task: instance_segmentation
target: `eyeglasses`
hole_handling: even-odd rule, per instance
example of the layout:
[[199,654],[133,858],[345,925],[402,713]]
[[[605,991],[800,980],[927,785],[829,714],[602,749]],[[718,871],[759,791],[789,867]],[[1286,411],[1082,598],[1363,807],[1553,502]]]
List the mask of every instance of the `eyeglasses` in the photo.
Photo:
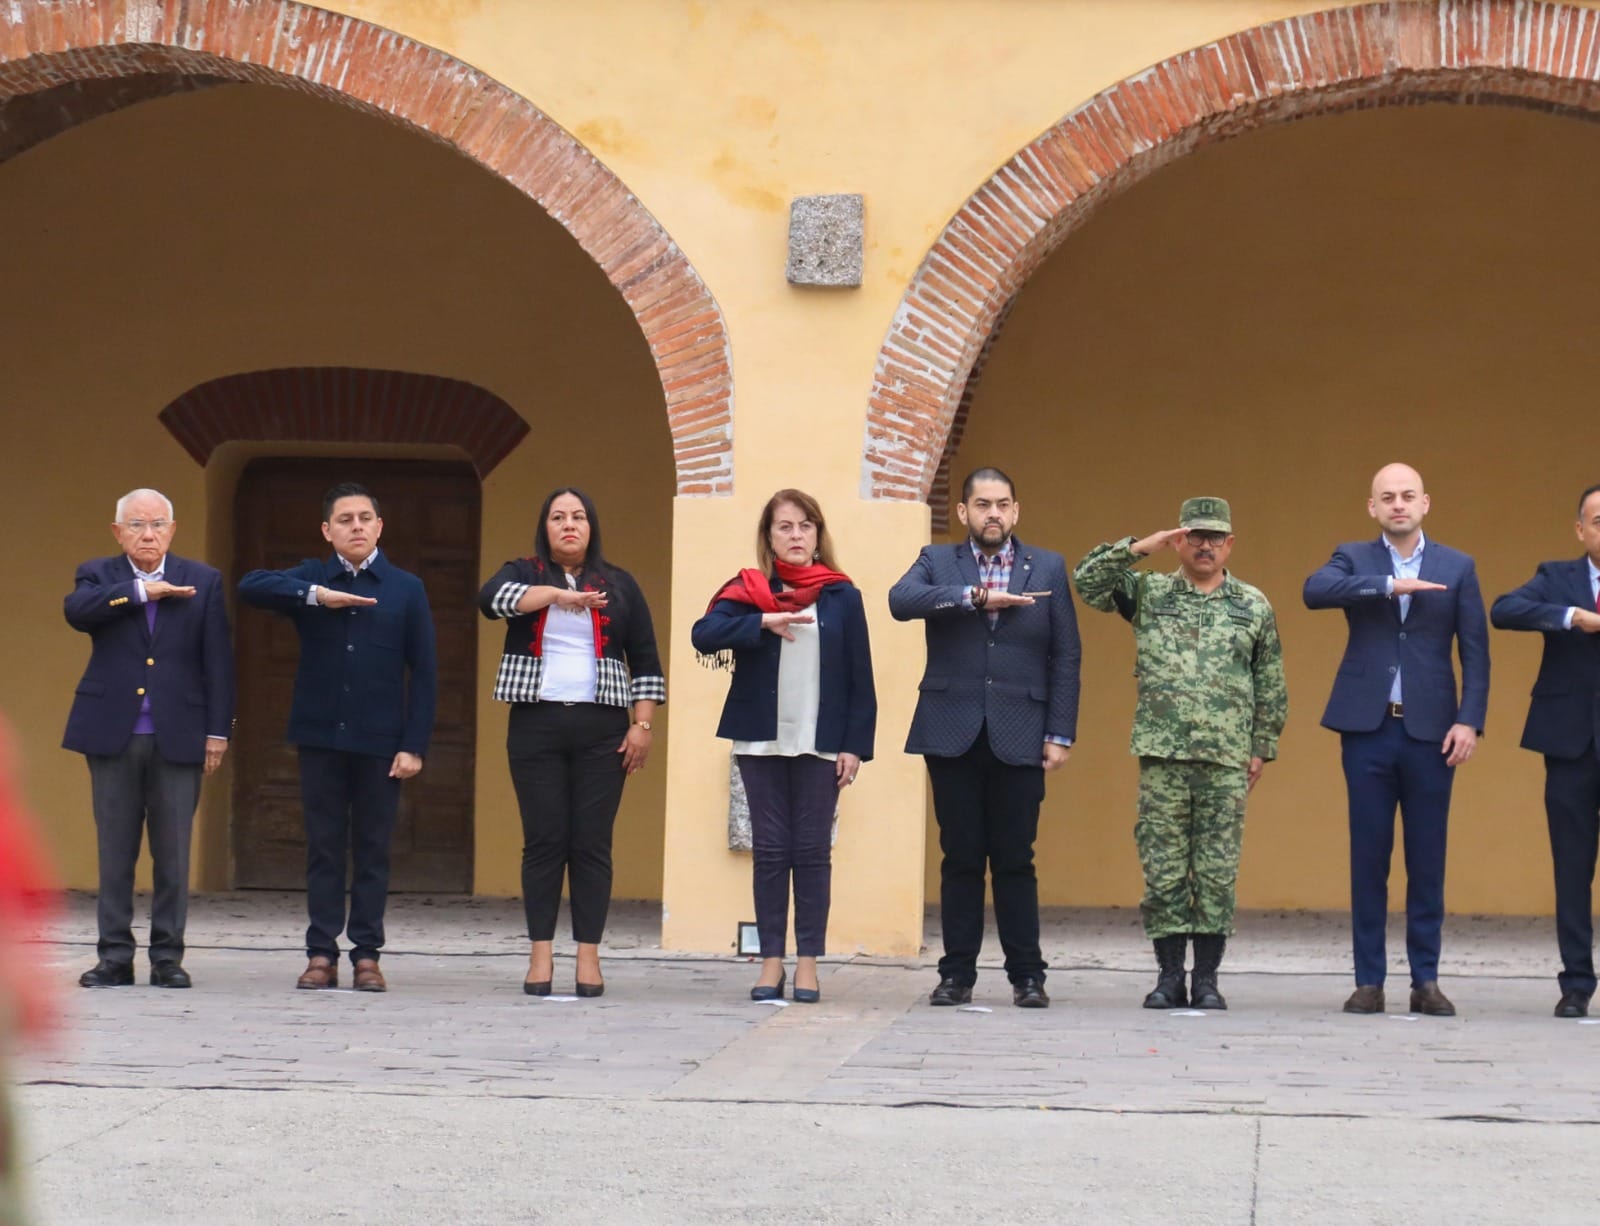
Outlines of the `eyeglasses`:
[[148,520],[135,519],[122,522],[122,527],[136,534],[142,534],[147,528],[158,533],[163,532],[172,525],[172,521],[167,519],[156,519]]
[[1190,547],[1216,546],[1225,542],[1229,534],[1221,531],[1190,531],[1186,537],[1186,542]]

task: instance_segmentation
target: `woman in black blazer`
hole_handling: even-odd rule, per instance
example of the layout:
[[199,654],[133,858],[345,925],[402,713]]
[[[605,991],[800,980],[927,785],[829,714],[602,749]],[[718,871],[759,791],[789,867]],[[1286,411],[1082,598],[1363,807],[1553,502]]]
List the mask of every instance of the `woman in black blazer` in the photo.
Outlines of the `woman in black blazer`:
[[794,1000],[811,1003],[820,999],[816,959],[823,953],[830,896],[832,822],[840,789],[854,782],[861,764],[872,758],[877,707],[862,596],[846,575],[837,571],[822,511],[814,499],[797,489],[776,492],[763,509],[755,542],[759,569],[746,569],[722,587],[692,631],[693,645],[703,655],[731,656],[734,673],[717,736],[732,740],[749,803],[753,842],[754,895],[763,966],[752,1000],[781,999],[786,977],[784,962],[791,876],[793,883],[797,953]]
[[575,942],[577,995],[596,998],[604,992],[597,953],[610,901],[612,830],[626,777],[643,767],[650,751],[654,710],[665,698],[665,684],[648,607],[634,578],[603,558],[598,512],[588,496],[575,488],[553,490],[541,507],[533,557],[509,560],[481,589],[479,601],[484,617],[507,620],[506,640],[493,697],[511,704],[506,745],[524,831],[522,884],[531,950],[524,990],[528,995],[549,996],[553,977],[553,941],[564,873],[568,881]]

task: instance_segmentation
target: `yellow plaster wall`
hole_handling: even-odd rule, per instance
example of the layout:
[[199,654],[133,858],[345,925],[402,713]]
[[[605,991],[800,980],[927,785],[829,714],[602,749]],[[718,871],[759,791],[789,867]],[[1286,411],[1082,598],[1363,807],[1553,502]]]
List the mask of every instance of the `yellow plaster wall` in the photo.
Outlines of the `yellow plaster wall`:
[[[1434,501],[1425,532],[1475,555],[1486,600],[1526,580],[1540,559],[1580,556],[1572,531],[1577,493],[1600,476],[1595,456],[1592,287],[1600,277],[1600,251],[1591,240],[1592,203],[1600,189],[1600,130],[1583,123],[1507,109],[1432,107],[1357,113],[1260,132],[1179,161],[1110,204],[1056,252],[1025,289],[984,375],[955,472],[991,461],[1013,472],[1025,510],[1018,534],[1078,559],[1098,541],[1171,527],[1183,497],[1208,492],[1231,498],[1238,537],[1232,569],[1273,599],[1284,642],[1292,711],[1279,762],[1269,767],[1250,805],[1239,899],[1255,908],[1348,906],[1345,794],[1336,735],[1318,726],[1346,634],[1341,614],[1305,610],[1300,585],[1341,540],[1377,537],[1364,505],[1370,475],[1387,460],[1404,459],[1421,469]],[[1051,782],[1039,846],[1043,898],[1063,904],[1135,903],[1141,883],[1131,838],[1137,767],[1126,748],[1133,698],[1131,635],[1123,621],[1079,606],[1085,653],[1082,739],[1065,774]],[[1447,895],[1452,910],[1539,913],[1552,906],[1540,758],[1517,747],[1541,643],[1538,635],[1493,632],[1489,731],[1477,756],[1456,773]],[[1404,898],[1398,856],[1391,900]]]
[[[626,305],[561,228],[518,192],[444,149],[393,125],[323,102],[268,88],[231,87],[145,104],[75,130],[0,167],[1,362],[7,385],[0,477],[18,498],[17,572],[31,577],[11,602],[3,703],[20,723],[31,799],[44,820],[69,885],[92,887],[96,869],[86,770],[58,741],[89,643],[64,625],[59,606],[77,561],[114,550],[108,525],[116,496],[135,485],[158,485],[178,504],[177,550],[229,565],[232,497],[239,467],[253,454],[345,454],[357,447],[225,447],[208,473],[192,462],[155,419],[162,406],[195,384],[225,374],[277,366],[327,364],[415,370],[474,381],[508,400],[534,431],[484,484],[483,573],[532,548],[531,521],[547,488],[570,481],[590,488],[604,513],[608,549],[655,597],[663,642],[671,639],[667,594],[673,485],[670,443],[653,363]],[[520,831],[504,759],[505,707],[489,698],[504,630],[485,621],[480,642],[476,888],[486,893],[517,893]],[[655,764],[629,786],[619,820],[618,895],[660,897],[665,726]],[[210,782],[197,841],[196,884],[212,889],[227,885],[227,778]],[[317,542],[318,507],[306,507],[308,540]],[[615,446],[603,454],[595,439],[598,423]]]
[[[175,138],[167,125],[186,100],[167,100],[94,124],[0,168],[0,221],[26,241],[0,249],[12,283],[49,285],[45,305],[11,294],[0,311],[0,356],[11,357],[16,403],[37,406],[28,444],[85,491],[159,478],[196,510],[204,503],[197,469],[149,423],[79,438],[83,404],[151,411],[198,380],[254,366],[322,360],[415,366],[482,382],[517,404],[624,403],[642,441],[633,482],[582,469],[609,506],[617,556],[657,593],[671,575],[672,624],[685,628],[718,580],[747,560],[749,526],[772,488],[797,483],[821,497],[873,613],[881,703],[880,758],[845,802],[834,945],[906,953],[918,942],[919,865],[924,862],[922,767],[898,753],[921,665],[920,635],[883,614],[882,595],[928,536],[926,508],[861,503],[858,486],[861,422],[877,351],[908,280],[948,217],[1011,153],[1101,88],[1175,53],[1257,23],[1329,6],[1316,0],[812,0],[782,5],[749,0],[326,0],[325,4],[442,48],[526,96],[585,142],[641,199],[695,264],[727,316],[736,380],[736,495],[726,502],[670,499],[655,377],[611,294],[562,253],[558,295],[542,261],[564,251],[512,195],[454,228],[471,176],[441,152],[435,173],[396,175],[374,196],[350,187],[393,150],[395,165],[430,156],[369,126],[348,143],[333,110],[317,111],[314,139],[276,139],[277,114],[240,140]],[[710,738],[724,681],[695,667],[682,632],[670,634],[672,751],[630,788],[622,819],[629,847],[655,840],[648,812],[663,806],[672,852],[665,865],[669,945],[722,949],[749,908],[747,863],[720,848],[726,749]],[[796,290],[783,282],[787,201],[799,193],[858,190],[867,196],[866,282],[854,291]],[[21,624],[37,628],[7,690],[28,705],[31,749],[50,743],[81,656],[59,640],[58,592],[48,588],[16,597]],[[556,467],[528,445],[485,488],[485,564],[524,545],[521,519]],[[480,820],[479,889],[512,889],[510,794],[496,757],[502,716],[483,699],[479,812],[499,811],[492,839]],[[26,561],[45,574],[100,545],[104,511],[74,502],[26,543]],[[392,277],[418,274],[416,252],[454,290],[490,295],[467,322],[450,296],[397,298]],[[55,825],[84,821],[82,787],[34,779],[32,787]],[[619,857],[619,892],[648,891],[647,847]],[[20,446],[7,446],[0,470],[14,479],[39,471]],[[489,257],[493,216],[522,236]],[[185,350],[176,321],[199,320],[204,349]],[[357,240],[369,278],[352,285],[346,240]],[[139,276],[178,263],[153,296]],[[181,193],[170,188],[174,160],[188,157]],[[606,354],[598,374],[574,370],[596,350]],[[264,174],[256,150],[275,151],[277,174]],[[485,692],[497,636],[484,637]],[[415,225],[384,228],[401,208]],[[62,335],[95,347],[91,362]],[[552,416],[557,438],[574,423]]]

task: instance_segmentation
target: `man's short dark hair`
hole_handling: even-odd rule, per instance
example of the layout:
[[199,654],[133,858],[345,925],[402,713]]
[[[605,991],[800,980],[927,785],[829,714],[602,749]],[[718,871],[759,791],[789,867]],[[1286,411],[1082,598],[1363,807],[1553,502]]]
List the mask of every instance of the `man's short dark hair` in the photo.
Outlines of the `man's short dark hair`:
[[970,472],[963,481],[961,499],[962,503],[969,502],[975,482],[982,480],[1003,482],[1007,486],[1011,497],[1016,499],[1015,485],[1007,474],[995,467],[980,467]]
[[1577,515],[1580,520],[1582,519],[1585,505],[1590,497],[1595,494],[1600,492],[1600,483],[1590,485],[1584,490],[1580,496],[1577,508]]
[[365,497],[371,504],[375,516],[381,517],[378,501],[364,486],[353,482],[342,482],[331,487],[325,494],[323,500],[323,523],[329,522],[334,508],[339,500],[349,497]]

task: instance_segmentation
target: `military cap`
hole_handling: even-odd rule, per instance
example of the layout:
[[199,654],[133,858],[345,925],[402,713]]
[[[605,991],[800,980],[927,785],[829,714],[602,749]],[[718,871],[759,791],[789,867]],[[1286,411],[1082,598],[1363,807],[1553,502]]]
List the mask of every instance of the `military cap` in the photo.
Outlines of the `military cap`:
[[1230,506],[1226,500],[1214,497],[1194,497],[1184,501],[1180,509],[1179,526],[1186,529],[1232,533]]

